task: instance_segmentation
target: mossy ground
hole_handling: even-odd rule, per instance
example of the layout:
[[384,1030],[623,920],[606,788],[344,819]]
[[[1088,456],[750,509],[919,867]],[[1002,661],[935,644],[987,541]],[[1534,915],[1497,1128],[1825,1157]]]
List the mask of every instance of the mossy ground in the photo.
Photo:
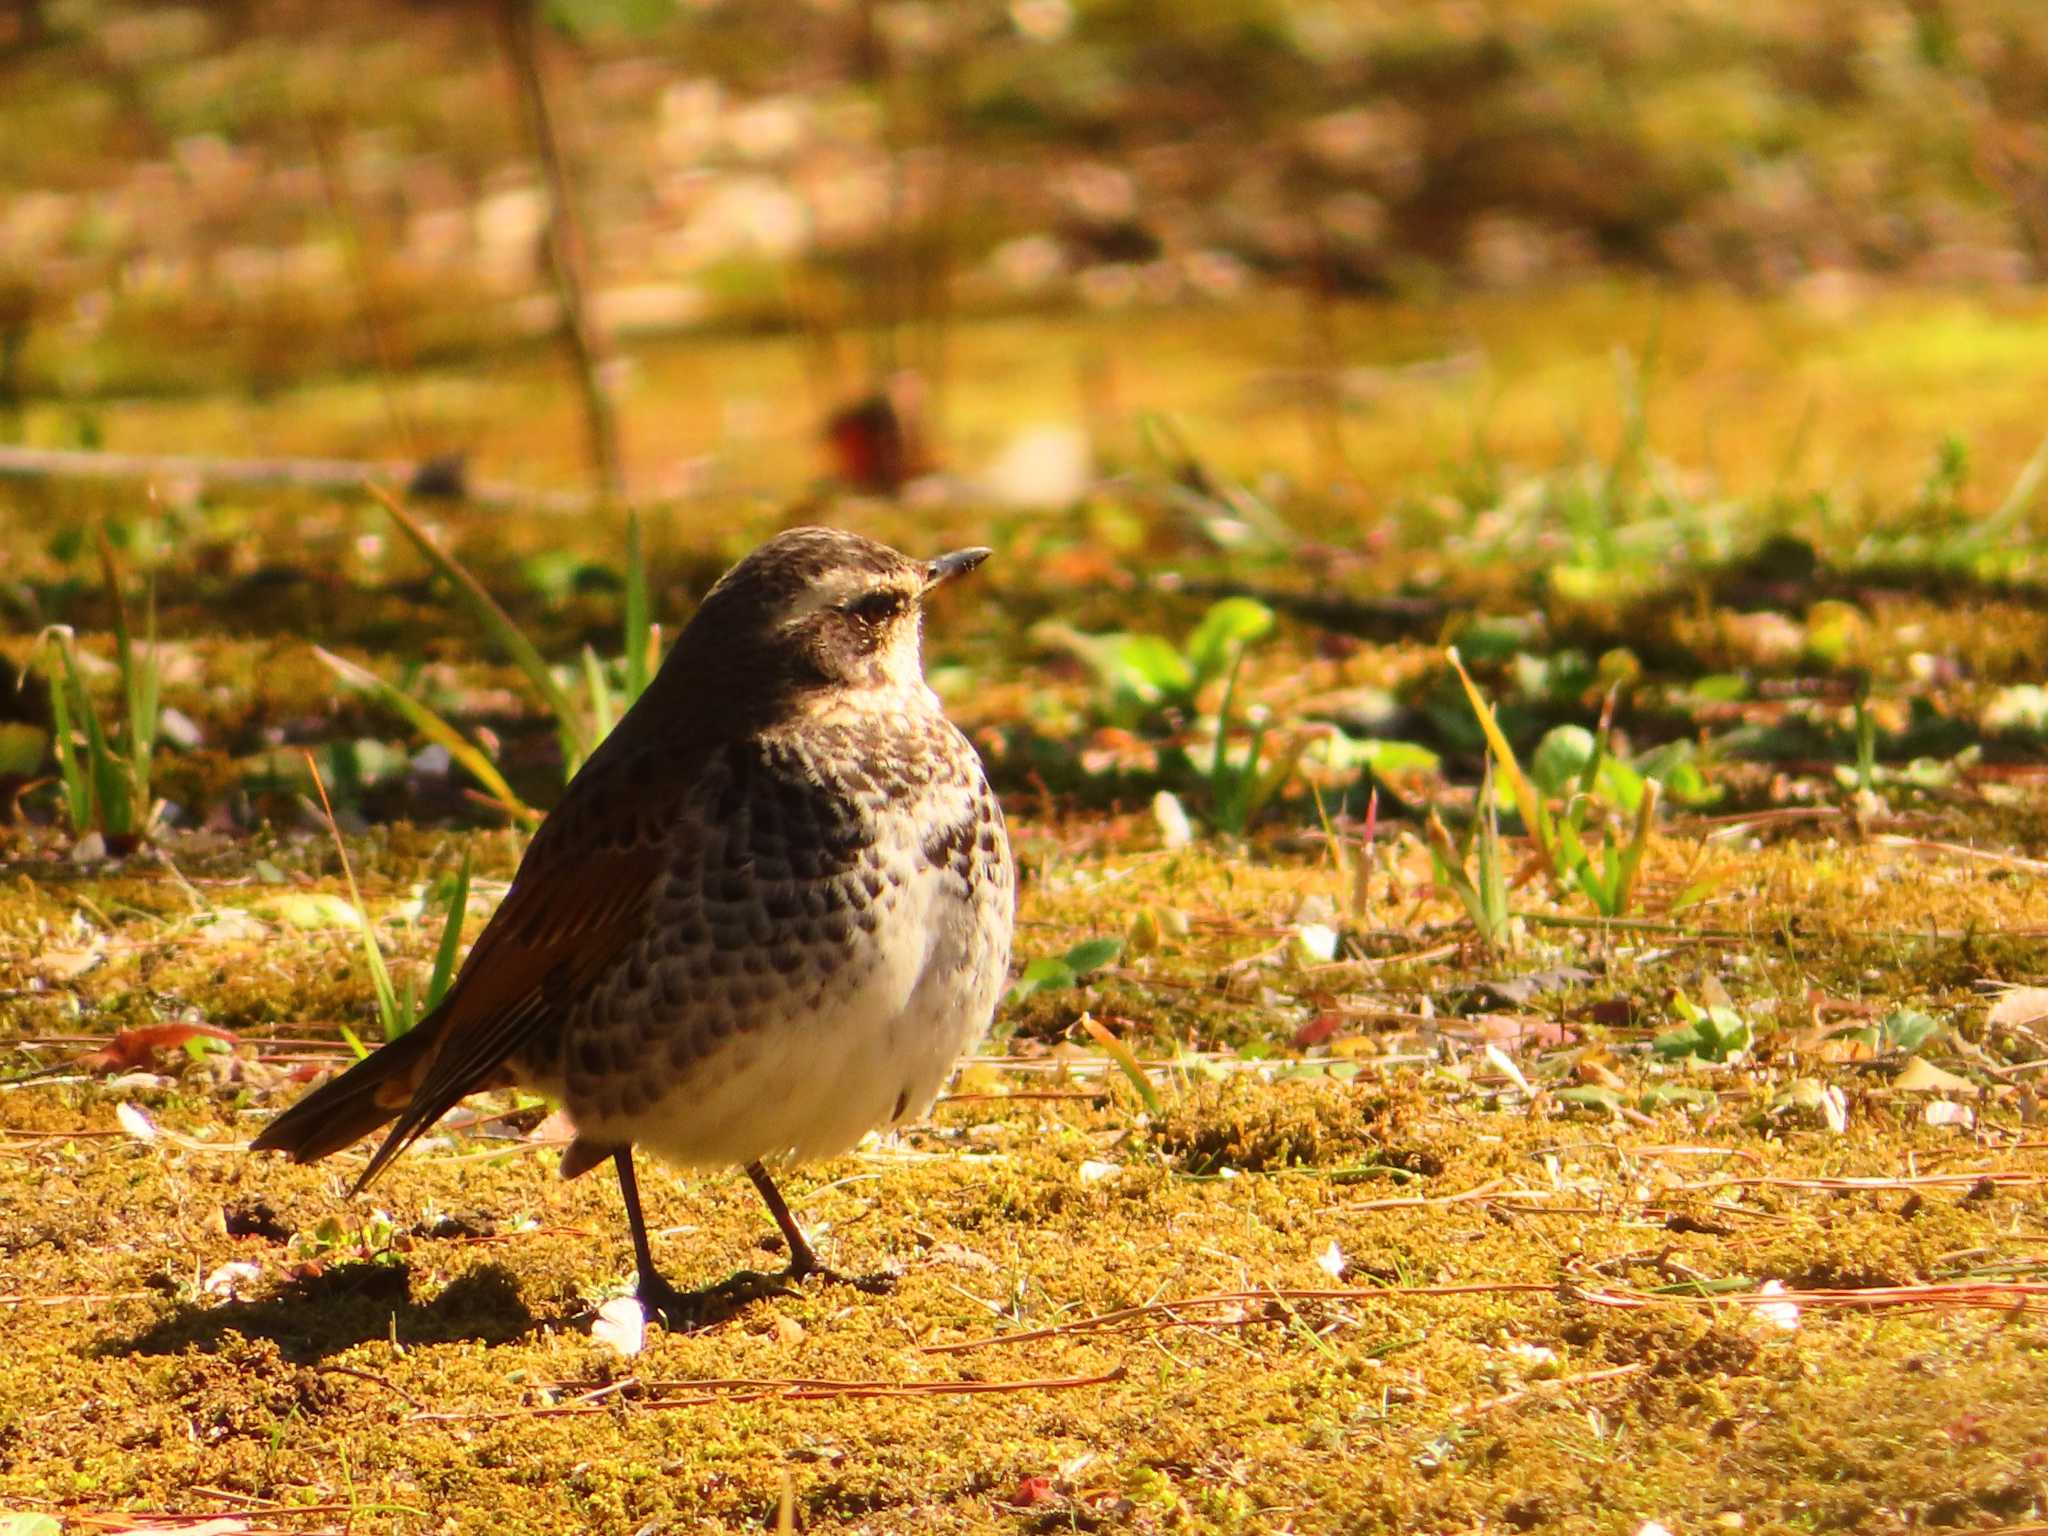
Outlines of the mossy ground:
[[[212,1516],[287,1531],[763,1529],[872,1530],[1863,1530],[2023,1527],[2048,1511],[2048,1329],[2020,1286],[2048,1275],[2041,1022],[1993,1005],[1986,983],[2043,979],[2041,728],[1993,705],[2040,676],[2038,515],[1988,553],[1952,541],[2003,494],[2031,447],[2042,356],[1947,300],[1879,300],[1857,328],[1710,295],[1670,300],[1650,451],[1699,464],[1699,423],[1727,409],[1713,463],[1608,509],[1622,550],[1590,561],[1559,497],[1612,443],[1606,348],[1640,342],[1641,296],[1564,296],[1540,320],[1485,310],[1495,446],[1473,449],[1466,385],[1405,381],[1414,405],[1357,421],[1350,492],[1292,509],[1323,543],[1262,564],[1223,559],[1134,479],[1070,514],[814,506],[920,549],[986,537],[1003,555],[931,619],[935,678],[990,755],[1024,869],[1019,960],[1122,937],[1115,963],[1012,1004],[927,1126],[789,1178],[786,1190],[836,1266],[900,1276],[886,1297],[813,1285],[624,1359],[590,1330],[633,1266],[609,1175],[559,1182],[534,1109],[439,1136],[351,1201],[361,1151],[300,1170],[237,1149],[372,1017],[359,935],[307,900],[346,893],[330,833],[276,755],[385,743],[402,766],[336,787],[353,873],[399,976],[425,970],[434,935],[408,916],[422,883],[474,856],[473,938],[522,844],[443,775],[403,765],[403,728],[330,680],[308,643],[360,656],[495,738],[521,792],[547,793],[552,733],[367,504],[237,496],[144,513],[105,492],[7,493],[14,663],[41,622],[73,622],[104,655],[107,613],[70,531],[108,514],[156,570],[168,701],[200,738],[159,752],[157,788],[182,808],[155,850],[115,865],[72,861],[47,788],[0,837],[0,1035],[8,1070],[60,1069],[0,1091],[0,1505],[108,1530],[128,1511]],[[1252,580],[1354,605],[1328,624],[1292,617],[1247,662],[1241,686],[1289,729],[1361,713],[1441,753],[1442,770],[1390,773],[1374,846],[1361,854],[1358,785],[1317,776],[1350,841],[1340,861],[1307,789],[1287,792],[1250,833],[1169,850],[1147,803],[1165,785],[1206,817],[1202,785],[1171,767],[1177,725],[1112,720],[1092,679],[1032,634],[1038,620],[1183,634],[1202,607],[1160,576]],[[1661,818],[1626,925],[1517,867],[1515,929],[1489,950],[1431,869],[1420,808],[1469,809],[1480,754],[1441,652],[1457,636],[1519,739],[1598,714],[1603,665],[1632,670],[1620,720],[1635,744],[1694,740],[1723,798]],[[445,529],[551,657],[617,635],[615,585],[546,593],[523,561],[558,547],[616,569],[617,526],[447,513]],[[682,1284],[781,1262],[749,1186],[642,1171],[661,1257]],[[710,497],[654,519],[657,606],[672,623],[724,558],[781,515]],[[237,1047],[110,1078],[64,1062],[113,1030],[183,1021],[232,1029]],[[1734,1062],[1657,1051],[1683,996],[1739,1014],[1756,1038]],[[1245,367],[1194,319],[1182,411],[1224,423]],[[159,406],[119,446],[225,447],[190,408]],[[1962,420],[1978,463],[1972,490],[1921,484],[1937,438]],[[1137,398],[1174,371],[1166,325],[1131,351]],[[1081,1022],[1086,1014],[1149,1065],[1149,1107]],[[1588,457],[1534,470],[1559,418],[1590,423]],[[1222,426],[1221,463],[1245,468],[1265,437],[1255,415]],[[1769,1282],[1886,1303],[1757,1307]],[[1948,338],[1914,382],[1878,366],[1928,335]],[[1006,379],[962,418],[1017,418],[1026,386]],[[302,447],[332,447],[319,394],[298,401]],[[1769,530],[1811,553],[1788,574],[1755,552]],[[1857,783],[1855,700],[1867,691],[1875,757]],[[1645,557],[1629,532],[1661,517],[1679,531]],[[1798,430],[1802,377],[1838,387]],[[1433,602],[1391,633],[1378,599]],[[1905,1010],[1932,1026],[1903,1047],[1884,1020]],[[677,419],[709,419],[678,384]]]

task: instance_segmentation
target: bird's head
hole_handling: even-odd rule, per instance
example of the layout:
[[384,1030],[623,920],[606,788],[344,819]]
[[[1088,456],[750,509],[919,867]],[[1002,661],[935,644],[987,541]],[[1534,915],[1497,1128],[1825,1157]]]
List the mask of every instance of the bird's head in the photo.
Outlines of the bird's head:
[[832,688],[886,691],[922,689],[920,645],[923,600],[933,588],[980,565],[991,551],[975,547],[922,562],[853,532],[802,526],[776,535],[729,570],[707,595],[688,628],[693,637],[717,638],[716,653],[730,660],[735,675],[795,689]]

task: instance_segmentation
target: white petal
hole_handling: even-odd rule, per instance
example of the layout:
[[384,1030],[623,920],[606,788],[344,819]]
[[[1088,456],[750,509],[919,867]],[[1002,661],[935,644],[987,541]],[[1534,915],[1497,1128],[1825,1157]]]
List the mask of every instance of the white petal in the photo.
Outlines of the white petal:
[[1187,847],[1193,840],[1193,829],[1189,819],[1178,798],[1169,791],[1161,790],[1155,794],[1152,807],[1155,819],[1161,831],[1163,846],[1170,851]]
[[1324,1250],[1316,1255],[1316,1264],[1334,1279],[1340,1279],[1348,1267],[1348,1260],[1333,1238]]
[[248,1261],[231,1261],[220,1266],[205,1278],[202,1288],[206,1294],[227,1297],[237,1297],[244,1287],[260,1279],[262,1271],[258,1264]]
[[629,1357],[639,1354],[644,1346],[646,1317],[645,1310],[636,1298],[628,1296],[610,1299],[600,1307],[591,1329],[593,1339],[609,1345],[622,1355]]
[[1335,960],[1340,940],[1337,930],[1329,925],[1320,923],[1306,923],[1296,928],[1293,936],[1306,961],[1326,963]]
[[146,1142],[158,1140],[160,1132],[151,1116],[136,1104],[124,1102],[116,1107],[116,1118],[121,1127],[131,1135]]
[[[1757,1315],[1776,1328],[1788,1332],[1796,1331],[1800,1324],[1800,1310],[1796,1303],[1787,1301],[1758,1304],[1754,1309]],[[1772,1279],[1760,1287],[1760,1294],[1771,1295],[1783,1294],[1785,1289],[1781,1282]]]

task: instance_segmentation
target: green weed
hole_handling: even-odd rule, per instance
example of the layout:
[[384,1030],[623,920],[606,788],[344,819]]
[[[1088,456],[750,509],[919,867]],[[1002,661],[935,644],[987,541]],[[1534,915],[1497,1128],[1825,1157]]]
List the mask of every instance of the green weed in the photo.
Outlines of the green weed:
[[[1478,814],[1463,846],[1455,843],[1434,809],[1425,826],[1435,882],[1458,898],[1482,943],[1494,950],[1505,950],[1513,947],[1513,916],[1508,903],[1505,856],[1493,791],[1492,769],[1490,763],[1482,782]],[[1467,874],[1466,859],[1476,854],[1475,871]]]
[[[478,580],[437,542],[389,493],[374,487],[374,493],[412,544],[451,587],[491,644],[523,673],[554,724],[566,782],[645,689],[660,664],[660,628],[653,623],[638,514],[629,512],[622,653],[616,690],[606,664],[586,645],[576,671],[586,697],[578,704],[562,678]],[[370,689],[398,709],[422,734],[443,745],[513,813],[529,819],[535,815],[516,797],[479,748],[466,741],[455,728],[421,702],[323,653],[323,660],[354,685]]]
[[[1597,733],[1574,727],[1552,732],[1538,748],[1535,760],[1544,783],[1526,774],[1494,715],[1454,648],[1447,653],[1486,739],[1490,764],[1505,782],[1542,865],[1559,886],[1583,893],[1601,917],[1626,917],[1632,908],[1638,872],[1654,826],[1662,784],[1631,770],[1626,774],[1610,771],[1616,762],[1609,749],[1614,695],[1610,692]],[[1633,820],[1626,839],[1611,832],[1595,853],[1586,840],[1590,820],[1597,808],[1617,803],[1626,807]],[[1567,795],[1562,813],[1553,815],[1548,801],[1553,792]],[[1493,796],[1483,795],[1489,815]]]
[[103,726],[94,707],[74,633],[68,626],[50,626],[38,638],[38,649],[56,658],[48,670],[52,716],[51,748],[57,766],[69,827],[75,840],[97,831],[111,854],[125,855],[147,840],[156,811],[151,796],[151,769],[161,710],[154,580],[147,587],[144,643],[139,648],[134,642],[118,569],[103,531],[98,542],[103,577],[114,614],[117,674],[122,704],[121,718],[111,735]]

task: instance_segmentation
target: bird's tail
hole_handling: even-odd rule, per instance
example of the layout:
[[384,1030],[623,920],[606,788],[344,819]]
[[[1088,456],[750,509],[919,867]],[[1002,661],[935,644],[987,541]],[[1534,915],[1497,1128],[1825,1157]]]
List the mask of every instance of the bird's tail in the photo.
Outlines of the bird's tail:
[[280,1150],[299,1163],[313,1162],[358,1140],[398,1117],[406,1108],[436,1055],[442,1014],[429,1015],[406,1034],[376,1050],[306,1096],[270,1123],[251,1143],[252,1150]]

